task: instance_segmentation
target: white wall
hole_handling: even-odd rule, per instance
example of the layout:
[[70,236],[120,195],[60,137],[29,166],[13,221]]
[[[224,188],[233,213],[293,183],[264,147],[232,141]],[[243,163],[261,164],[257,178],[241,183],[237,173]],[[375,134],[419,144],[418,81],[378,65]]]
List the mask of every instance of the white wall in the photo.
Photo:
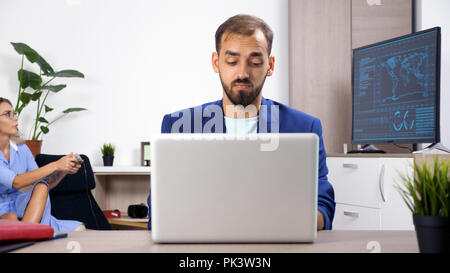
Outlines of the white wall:
[[[211,68],[211,55],[214,50],[214,35],[218,26],[228,18],[239,13],[253,14],[265,20],[272,28],[275,35],[272,53],[276,59],[275,75],[266,80],[263,96],[288,104],[288,0],[134,0],[130,1],[120,0],[1,0],[0,8],[0,95],[16,103],[18,87],[17,72],[20,66],[20,58],[9,42],[24,42],[41,54],[56,70],[75,69],[85,73],[86,79],[62,79],[57,82],[69,84],[61,93],[47,99],[48,105],[60,111],[72,106],[89,108],[86,112],[77,113],[54,124],[49,134],[44,136],[42,153],[65,154],[72,151],[87,154],[94,165],[102,165],[100,147],[103,142],[113,142],[117,147],[115,165],[140,165],[140,142],[148,140],[152,135],[160,132],[161,121],[164,114],[222,98],[221,87],[218,76]],[[19,129],[28,136],[35,108],[29,105],[19,120]],[[27,68],[37,70],[35,64]]]
[[416,17],[417,22],[416,27],[417,30],[423,30],[434,27],[439,26],[441,27],[441,35],[442,37],[441,44],[441,115],[440,113],[441,121],[441,143],[447,147],[450,147],[450,66],[450,17],[448,16],[450,13],[450,0],[416,0],[416,4],[417,8]]

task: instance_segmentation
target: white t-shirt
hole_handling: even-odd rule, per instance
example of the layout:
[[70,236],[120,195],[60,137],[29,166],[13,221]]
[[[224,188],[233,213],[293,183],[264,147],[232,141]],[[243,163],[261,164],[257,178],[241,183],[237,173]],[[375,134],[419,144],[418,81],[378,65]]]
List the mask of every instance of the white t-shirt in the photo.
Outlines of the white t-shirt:
[[231,118],[224,116],[225,121],[226,131],[229,134],[246,134],[257,133],[258,117],[258,116],[251,118],[245,118],[237,119]]

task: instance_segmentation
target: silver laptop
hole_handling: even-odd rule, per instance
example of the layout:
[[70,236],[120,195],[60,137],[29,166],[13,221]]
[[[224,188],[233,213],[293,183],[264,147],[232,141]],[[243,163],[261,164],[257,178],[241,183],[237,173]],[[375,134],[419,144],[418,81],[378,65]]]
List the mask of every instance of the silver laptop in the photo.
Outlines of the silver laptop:
[[265,134],[243,135],[215,134],[160,134],[152,140],[151,208],[153,241],[163,243],[277,242],[312,242],[316,239],[317,211],[318,155],[319,137],[315,134]]

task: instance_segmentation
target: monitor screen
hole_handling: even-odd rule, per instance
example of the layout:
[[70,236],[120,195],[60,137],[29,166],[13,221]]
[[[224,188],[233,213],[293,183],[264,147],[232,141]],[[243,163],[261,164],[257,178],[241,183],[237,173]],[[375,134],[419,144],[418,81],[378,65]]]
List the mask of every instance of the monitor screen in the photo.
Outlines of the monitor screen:
[[430,29],[353,50],[352,79],[352,144],[393,143],[434,143],[439,142],[439,96],[440,74],[440,27]]

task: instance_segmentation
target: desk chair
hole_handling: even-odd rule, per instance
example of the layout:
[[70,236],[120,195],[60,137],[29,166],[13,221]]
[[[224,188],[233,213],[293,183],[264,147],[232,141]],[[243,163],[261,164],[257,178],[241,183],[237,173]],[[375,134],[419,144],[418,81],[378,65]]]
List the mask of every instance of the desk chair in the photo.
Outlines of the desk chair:
[[[65,220],[77,220],[84,223],[87,229],[104,230],[110,230],[111,228],[103,213],[92,195],[91,190],[95,188],[95,181],[91,165],[88,157],[84,155],[80,155],[84,161],[83,165],[77,173],[72,175],[66,175],[62,181],[54,188],[49,192],[51,204],[51,214],[58,219]],[[40,167],[60,159],[64,155],[56,155],[38,154],[36,157],[36,164]]]

